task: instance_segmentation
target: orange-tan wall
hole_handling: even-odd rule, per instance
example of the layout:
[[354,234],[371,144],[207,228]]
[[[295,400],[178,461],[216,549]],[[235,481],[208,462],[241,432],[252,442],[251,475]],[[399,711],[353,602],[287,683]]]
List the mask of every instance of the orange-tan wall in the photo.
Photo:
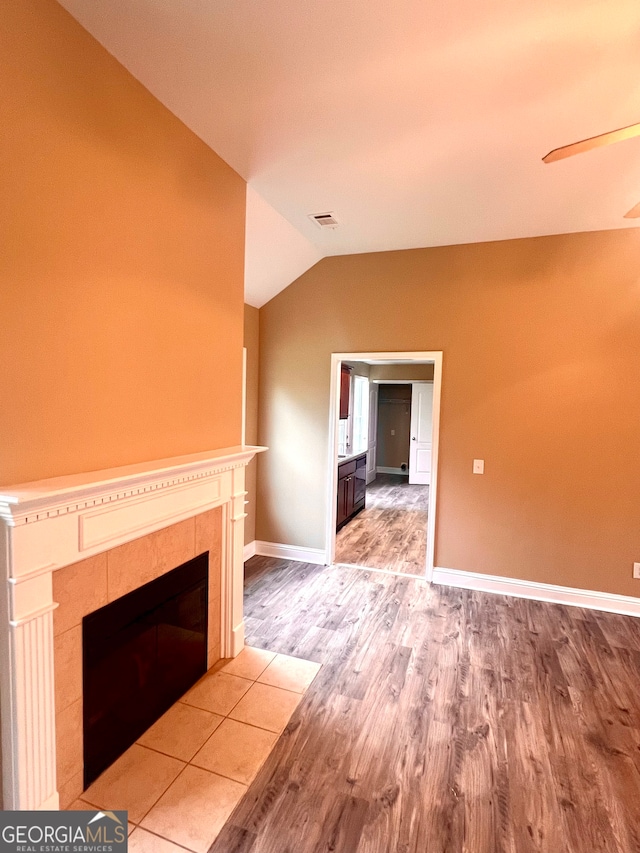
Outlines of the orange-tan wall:
[[[247,352],[246,375],[246,431],[245,440],[248,445],[256,445],[258,441],[258,403],[259,361],[259,310],[245,303],[244,310],[244,346]],[[247,493],[246,517],[244,528],[244,540],[247,545],[256,539],[256,481],[257,461],[255,457],[246,468],[246,477],[245,486]]]
[[0,339],[0,483],[5,484],[240,444],[245,182],[155,99],[53,0],[4,0],[0,7],[0,86],[2,190],[0,197],[0,315],[3,324]]
[[[260,310],[261,443],[271,447],[259,463],[258,539],[316,548],[323,548],[328,457],[330,352],[443,350],[443,375],[436,553],[437,566],[634,595],[640,594],[640,582],[632,580],[632,562],[640,560],[640,232],[634,229],[419,250],[325,258]],[[472,458],[485,458],[485,475],[472,475]]]

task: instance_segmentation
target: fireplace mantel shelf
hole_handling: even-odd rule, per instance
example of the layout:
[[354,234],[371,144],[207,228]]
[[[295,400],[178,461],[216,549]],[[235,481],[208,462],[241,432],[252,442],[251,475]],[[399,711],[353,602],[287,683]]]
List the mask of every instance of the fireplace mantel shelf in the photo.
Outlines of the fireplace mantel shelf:
[[240,445],[233,447],[162,459],[92,472],[70,475],[4,487],[0,487],[0,517],[10,522],[30,521],[29,514],[35,514],[34,520],[58,513],[65,504],[73,505],[75,509],[100,495],[99,503],[121,497],[131,497],[134,493],[132,489],[152,490],[189,481],[206,475],[207,471],[214,469],[216,473],[229,468],[247,464],[254,455],[268,449],[261,446]]
[[227,448],[0,488],[0,661],[0,713],[3,755],[12,757],[2,763],[4,807],[10,809],[57,809],[55,718],[53,656],[53,572],[217,507],[222,507],[221,580],[220,596],[221,624],[220,646],[223,657],[235,657],[244,646],[243,595],[243,565],[245,498],[245,466],[266,447],[242,445]]

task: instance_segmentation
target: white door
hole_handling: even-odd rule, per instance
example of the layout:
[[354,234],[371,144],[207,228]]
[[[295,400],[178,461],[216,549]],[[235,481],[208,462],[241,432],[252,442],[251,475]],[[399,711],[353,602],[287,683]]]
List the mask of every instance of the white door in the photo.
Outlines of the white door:
[[379,389],[378,385],[372,382],[369,387],[369,413],[368,436],[367,461],[366,484],[370,483],[376,479],[377,435],[378,393]]
[[409,466],[409,484],[430,484],[431,476],[432,442],[433,390],[433,383],[412,383],[411,418],[411,424]]

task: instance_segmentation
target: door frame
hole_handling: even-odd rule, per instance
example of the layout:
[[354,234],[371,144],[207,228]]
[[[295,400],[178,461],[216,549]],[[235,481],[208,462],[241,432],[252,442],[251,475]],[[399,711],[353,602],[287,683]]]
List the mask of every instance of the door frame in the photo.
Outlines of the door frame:
[[[373,443],[375,456],[373,460],[373,467],[370,472],[370,460],[368,455],[367,462],[366,485],[368,485],[375,480],[377,473],[377,438],[378,416],[379,394],[379,385],[374,382],[370,382],[369,393],[369,428],[372,424],[372,418],[375,425],[376,435],[372,444],[371,440],[371,436],[369,436],[367,451],[369,455]],[[372,398],[374,398],[374,404],[372,407]]]
[[405,361],[430,362],[434,364],[433,390],[432,448],[432,476],[429,490],[425,579],[431,582],[434,570],[439,444],[443,351],[406,351],[404,352],[349,352],[331,353],[331,360],[329,413],[328,470],[326,500],[325,550],[327,563],[331,564],[335,561],[336,531],[336,506],[338,455],[338,414],[340,390],[340,367],[342,361],[379,361],[388,362]]

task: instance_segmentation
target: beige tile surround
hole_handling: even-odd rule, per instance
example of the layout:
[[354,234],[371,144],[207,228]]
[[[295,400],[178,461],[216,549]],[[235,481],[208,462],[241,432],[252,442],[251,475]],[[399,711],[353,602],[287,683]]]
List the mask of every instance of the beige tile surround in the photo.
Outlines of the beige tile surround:
[[[236,659],[207,674],[72,804],[71,808],[127,809],[132,830],[129,841],[130,853],[179,853],[185,850],[195,853],[206,853],[269,754],[319,668],[319,664],[252,648],[246,647]],[[243,703],[250,709],[253,723],[249,724],[236,719],[237,710]],[[225,717],[210,709],[219,708],[216,686],[222,691],[228,712]],[[259,697],[252,693],[256,688],[262,693]],[[229,683],[234,684],[234,690],[229,692]],[[235,704],[228,699],[235,696]],[[281,710],[274,715],[274,707]]]
[[100,554],[57,570],[53,575],[53,598],[60,605],[54,612],[54,659],[55,681],[57,772],[60,807],[65,808],[80,795],[83,789],[82,699],[82,621],[83,617],[204,552],[209,550],[209,632],[208,667],[212,667],[220,658],[220,622],[222,519],[222,508],[218,507]]

